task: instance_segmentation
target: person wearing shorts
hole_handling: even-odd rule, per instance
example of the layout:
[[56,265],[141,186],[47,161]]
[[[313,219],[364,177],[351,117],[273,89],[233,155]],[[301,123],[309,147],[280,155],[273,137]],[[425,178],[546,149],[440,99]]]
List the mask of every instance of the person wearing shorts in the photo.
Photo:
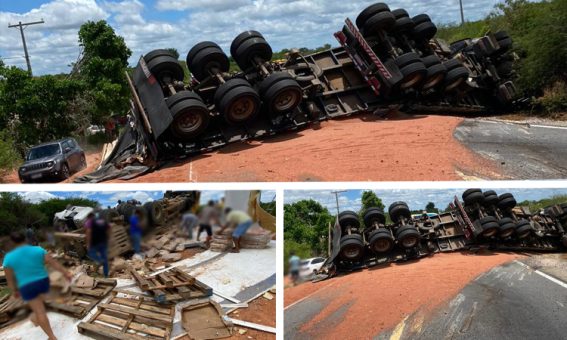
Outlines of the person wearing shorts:
[[20,232],[13,232],[10,237],[14,247],[4,258],[3,265],[5,270],[7,282],[14,298],[21,298],[28,304],[32,311],[30,319],[34,325],[39,325],[46,334],[49,340],[55,340],[57,339],[53,332],[46,312],[44,300],[44,294],[48,293],[50,286],[48,273],[45,265],[50,265],[55,269],[63,273],[67,280],[71,280],[72,276],[66,269],[48,254],[46,250],[38,246],[34,246],[26,244],[26,238],[24,234]]
[[199,241],[200,236],[201,232],[206,231],[207,234],[206,243],[208,245],[212,237],[212,227],[213,223],[220,225],[218,209],[215,206],[214,201],[210,200],[207,205],[201,211],[199,215],[199,228],[196,240]]
[[240,250],[240,240],[241,238],[253,224],[252,218],[246,213],[242,211],[233,210],[229,207],[225,208],[226,222],[225,226],[223,226],[219,232],[220,235],[227,227],[235,228],[232,235],[234,244],[234,249],[233,247],[232,252],[238,253]]
[[290,274],[292,282],[295,285],[299,277],[300,263],[300,259],[297,255],[296,256],[294,251],[291,251],[290,254],[289,262]]
[[193,230],[198,223],[198,218],[195,214],[191,213],[187,213],[182,216],[182,219],[180,225],[182,232],[186,233],[187,234],[189,239],[192,240],[193,238]]

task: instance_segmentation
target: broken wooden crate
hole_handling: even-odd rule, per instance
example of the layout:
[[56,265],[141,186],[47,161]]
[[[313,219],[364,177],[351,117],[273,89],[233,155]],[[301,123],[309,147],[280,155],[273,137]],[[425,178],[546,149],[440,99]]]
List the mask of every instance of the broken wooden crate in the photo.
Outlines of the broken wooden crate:
[[74,286],[71,287],[71,292],[69,296],[49,297],[46,301],[46,305],[48,309],[54,310],[80,319],[87,315],[94,307],[112,291],[117,284],[117,281],[113,279],[94,279],[93,287],[87,288],[81,288]]
[[184,329],[191,339],[217,339],[229,337],[232,335],[232,323],[226,320],[226,316],[219,304],[211,300],[204,302],[196,302],[183,308],[182,313],[182,324]]
[[30,312],[29,306],[21,298],[15,299],[11,298],[10,294],[0,298],[0,329],[6,326],[22,319],[26,317]]
[[132,275],[142,291],[151,293],[157,302],[165,302],[178,301],[197,298],[209,297],[213,293],[212,288],[199,281],[192,276],[176,268],[161,273],[154,276],[144,276],[138,273],[134,268],[129,268]]
[[95,333],[105,338],[130,340],[139,339],[170,339],[175,311],[175,304],[159,304],[140,297],[136,298],[128,297],[118,297],[118,292],[113,292],[110,300],[106,303],[99,304],[97,312],[86,322],[82,322],[77,326],[80,333]]

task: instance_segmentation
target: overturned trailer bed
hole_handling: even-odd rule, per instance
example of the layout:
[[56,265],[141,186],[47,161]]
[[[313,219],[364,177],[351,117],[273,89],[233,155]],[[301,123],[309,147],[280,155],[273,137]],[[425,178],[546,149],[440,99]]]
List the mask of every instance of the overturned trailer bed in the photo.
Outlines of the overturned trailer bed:
[[567,247],[567,203],[548,207],[543,211],[532,213],[528,208],[516,206],[515,198],[509,192],[498,196],[493,190],[483,192],[479,189],[469,189],[463,193],[463,203],[456,196],[450,206],[450,211],[433,216],[426,214],[418,216],[412,215],[406,202],[394,202],[388,210],[392,223],[386,223],[385,213],[379,208],[369,208],[362,217],[365,228],[361,230],[358,215],[351,211],[343,211],[337,217],[332,234],[330,255],[323,266],[317,279],[332,277],[339,272],[348,272],[387,263],[406,261],[432,255],[436,253],[469,250],[478,250],[482,248],[505,251],[522,251],[551,252],[564,251]]
[[437,29],[425,13],[412,17],[403,9],[390,11],[388,5],[377,3],[363,10],[356,19],[356,25],[348,18],[342,29],[334,34],[341,47],[303,56],[298,50],[291,50],[286,60],[272,61],[272,48],[258,31],[245,31],[232,41],[231,54],[242,71],[229,73],[229,59],[216,43],[207,41],[195,45],[187,55],[187,66],[191,74],[191,81],[185,82],[183,67],[168,50],[154,50],[143,56],[131,74],[126,75],[132,94],[130,123],[113,150],[97,171],[77,179],[78,182],[95,182],[117,178],[128,179],[155,169],[166,161],[212,151],[234,142],[266,137],[287,131],[300,129],[317,122],[363,113],[384,113],[395,109],[409,110],[413,107],[431,111],[495,111],[508,109],[518,102],[514,85],[512,65],[517,56],[511,50],[512,41],[506,32],[489,33],[484,37],[459,41],[450,45],[434,37]]

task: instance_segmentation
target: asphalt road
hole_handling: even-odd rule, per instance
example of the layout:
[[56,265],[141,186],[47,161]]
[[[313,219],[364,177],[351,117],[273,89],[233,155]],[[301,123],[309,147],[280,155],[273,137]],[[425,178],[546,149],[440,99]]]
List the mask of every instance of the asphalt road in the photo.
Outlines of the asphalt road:
[[558,179],[567,177],[567,157],[565,157],[567,148],[567,126],[554,126],[531,124],[520,124],[482,119],[466,119],[456,129],[454,133],[455,138],[473,151],[497,163],[502,170],[504,176],[514,179]]
[[390,331],[379,335],[377,339],[546,339],[565,339],[567,335],[567,284],[553,276],[549,273],[565,272],[565,259],[557,255],[529,258],[520,261],[517,260],[495,268],[479,277],[467,285],[455,298],[438,310],[427,321],[419,320],[417,328],[415,317],[411,315]]

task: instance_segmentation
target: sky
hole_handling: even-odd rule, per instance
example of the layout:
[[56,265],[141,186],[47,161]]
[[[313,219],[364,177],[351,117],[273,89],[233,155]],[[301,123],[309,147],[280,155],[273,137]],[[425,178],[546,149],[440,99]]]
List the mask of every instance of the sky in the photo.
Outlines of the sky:
[[[119,199],[123,201],[130,199],[135,199],[143,203],[162,198],[164,191],[116,191],[112,192],[98,191],[73,191],[69,192],[59,191],[48,192],[44,191],[36,192],[21,192],[18,194],[31,203],[36,203],[53,198],[65,198],[78,197],[90,199],[97,201],[103,207],[114,207]],[[224,196],[225,191],[211,190],[201,192],[200,204],[204,204],[210,200],[217,200]],[[271,202],[275,195],[275,191],[271,190],[264,190],[261,194],[261,202]]]
[[[412,210],[423,210],[428,202],[433,202],[437,208],[443,209],[457,196],[460,200],[464,189],[458,189],[395,189],[373,190],[382,201],[387,209],[392,202],[399,201],[405,201]],[[335,195],[331,193],[333,190],[314,190],[308,191],[293,190],[284,192],[284,203],[288,204],[304,199],[313,199],[329,209],[332,214],[336,214],[336,202]],[[537,200],[558,195],[567,195],[567,189],[522,189],[490,188],[500,194],[511,192],[519,203],[525,200]],[[339,207],[340,211],[346,210],[359,211],[361,207],[361,198],[363,190],[350,190],[339,194]]]
[[[77,33],[80,26],[88,20],[106,20],[125,41],[133,53],[129,63],[133,66],[140,56],[156,48],[177,48],[183,59],[191,47],[200,41],[209,40],[215,41],[227,52],[233,38],[243,31],[251,29],[260,31],[276,51],[284,48],[301,47],[316,48],[327,43],[337,45],[332,33],[341,29],[346,16],[354,20],[359,12],[377,1],[369,0],[143,0],[0,0],[0,56],[6,64],[25,68],[25,61],[20,34],[16,28],[8,28],[8,24],[44,20],[45,24],[29,26],[25,29],[25,34],[33,71],[35,75],[69,72],[71,63],[77,60],[80,53]],[[396,0],[387,2],[391,9],[405,8],[412,16],[426,12],[437,23],[460,22],[459,0],[430,0],[426,1]],[[500,0],[463,0],[466,20],[477,20],[487,15]]]

